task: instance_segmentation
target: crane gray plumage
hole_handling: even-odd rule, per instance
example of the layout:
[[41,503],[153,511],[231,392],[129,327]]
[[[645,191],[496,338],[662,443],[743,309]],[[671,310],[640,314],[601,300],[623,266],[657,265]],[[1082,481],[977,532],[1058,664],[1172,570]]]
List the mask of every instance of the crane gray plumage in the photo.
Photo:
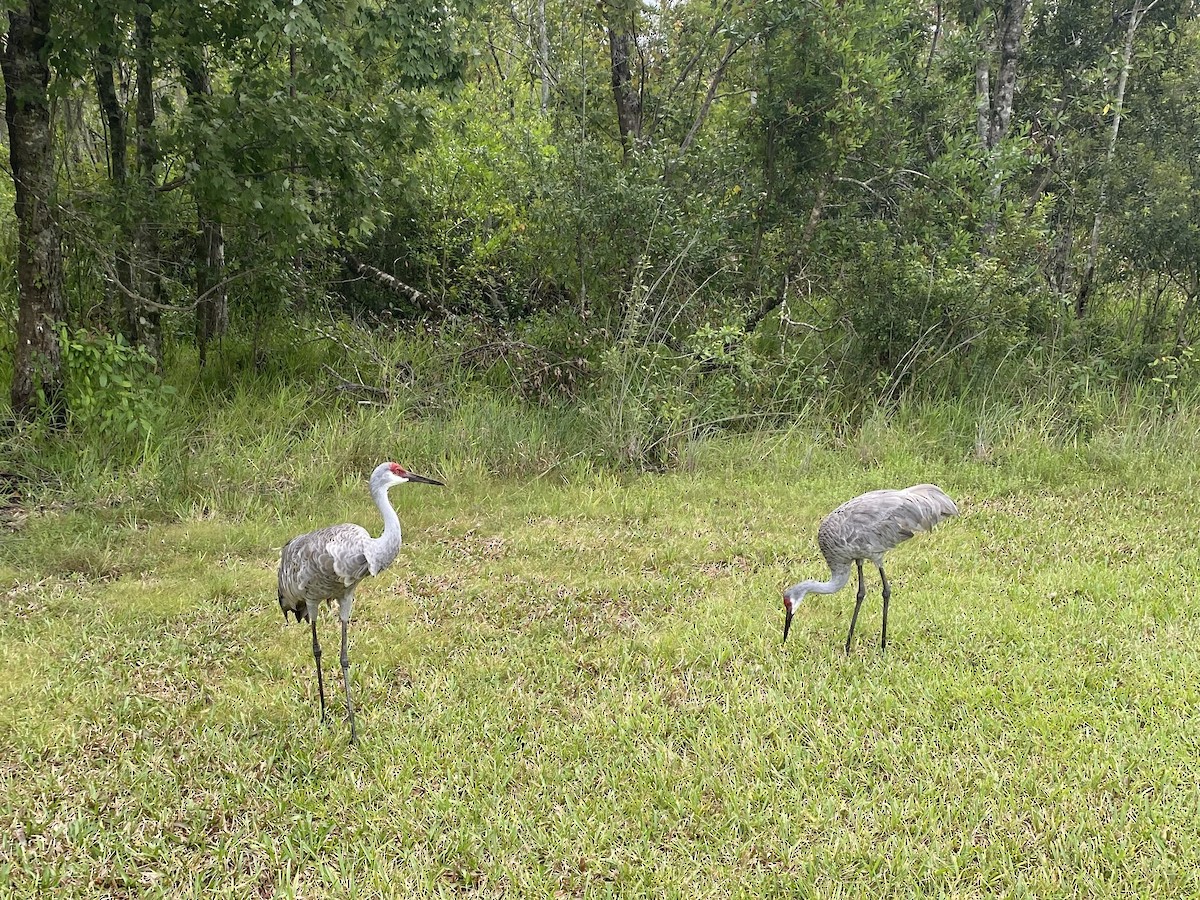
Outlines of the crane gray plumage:
[[823,519],[818,530],[818,544],[830,568],[831,576],[828,581],[803,581],[784,590],[785,619],[784,636],[785,642],[795,608],[806,593],[833,593],[846,585],[850,577],[851,563],[856,564],[858,573],[858,591],[846,644],[848,654],[859,611],[865,596],[863,560],[871,560],[878,568],[882,582],[883,610],[882,649],[886,649],[888,604],[892,593],[883,566],[883,557],[886,552],[919,532],[928,531],[946,518],[957,515],[958,509],[953,500],[934,484],[920,484],[901,490],[878,490],[865,493],[842,504]]
[[297,622],[307,620],[311,625],[313,654],[317,672],[322,722],[327,717],[321,663],[322,651],[317,637],[316,620],[321,602],[338,600],[341,625],[341,661],[352,743],[357,743],[353,704],[351,699],[348,651],[348,630],[356,586],[368,575],[377,575],[394,561],[401,546],[402,537],[399,519],[387,496],[390,487],[409,482],[443,485],[442,482],[406,471],[396,463],[386,462],[376,467],[370,478],[370,493],[384,520],[384,531],[374,539],[367,530],[356,524],[333,525],[295,537],[282,547],[278,578],[278,600],[286,623],[290,612]]

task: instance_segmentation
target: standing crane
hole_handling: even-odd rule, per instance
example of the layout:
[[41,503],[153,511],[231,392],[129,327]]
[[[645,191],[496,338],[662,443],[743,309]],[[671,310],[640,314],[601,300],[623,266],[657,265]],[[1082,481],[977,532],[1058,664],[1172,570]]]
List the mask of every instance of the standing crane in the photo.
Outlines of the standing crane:
[[795,609],[808,592],[827,594],[841,590],[849,581],[851,561],[858,566],[858,590],[845,649],[849,653],[856,621],[865,596],[863,561],[868,558],[877,566],[882,581],[883,615],[881,650],[887,650],[887,614],[891,591],[883,566],[884,554],[916,533],[930,530],[941,521],[959,513],[953,500],[934,484],[920,484],[901,490],[874,490],[849,500],[828,514],[820,524],[817,537],[819,546],[831,570],[829,581],[807,580],[789,587],[783,593],[785,616],[783,640],[786,641]]
[[311,624],[313,656],[316,664],[322,723],[327,717],[321,665],[322,652],[317,635],[317,613],[323,601],[338,600],[341,628],[341,663],[351,735],[351,744],[358,744],[350,682],[348,650],[348,629],[356,586],[368,575],[377,575],[393,562],[401,546],[401,528],[399,519],[388,498],[388,491],[393,486],[410,482],[442,486],[442,482],[410,472],[394,462],[384,462],[375,468],[369,480],[370,493],[384,520],[384,530],[380,537],[374,538],[358,524],[333,525],[295,537],[282,548],[278,577],[278,600],[286,624],[289,611],[297,621],[306,620]]

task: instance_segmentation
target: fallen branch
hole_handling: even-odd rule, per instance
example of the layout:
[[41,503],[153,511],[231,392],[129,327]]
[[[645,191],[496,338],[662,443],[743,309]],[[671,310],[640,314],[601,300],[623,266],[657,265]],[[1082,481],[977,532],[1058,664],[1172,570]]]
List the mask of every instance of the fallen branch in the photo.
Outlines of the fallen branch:
[[426,295],[417,289],[401,281],[390,274],[363,262],[348,251],[343,250],[342,255],[347,266],[354,275],[366,278],[395,293],[408,298],[424,308],[428,307]]

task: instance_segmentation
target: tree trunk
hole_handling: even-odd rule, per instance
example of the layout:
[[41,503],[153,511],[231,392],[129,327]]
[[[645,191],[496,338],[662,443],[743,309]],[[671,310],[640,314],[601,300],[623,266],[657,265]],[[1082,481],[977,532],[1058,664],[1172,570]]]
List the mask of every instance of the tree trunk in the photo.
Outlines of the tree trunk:
[[1122,117],[1123,99],[1132,64],[1134,34],[1144,15],[1157,4],[1158,0],[1153,0],[1144,9],[1141,5],[1141,0],[1135,0],[1126,31],[1122,63],[1113,104],[1113,118],[1108,137],[1105,158],[1105,167],[1101,175],[1099,193],[1090,238],[1089,247],[1076,298],[1075,309],[1076,318],[1081,319],[1086,313],[1098,256],[1099,242],[1104,208],[1107,202],[1108,172],[1115,154],[1117,139]]
[[1187,327],[1192,317],[1196,305],[1197,295],[1196,287],[1194,283],[1186,293],[1176,321],[1174,350],[1177,355],[1188,345],[1187,336]]
[[[155,214],[158,167],[158,148],[155,130],[156,106],[153,87],[154,63],[152,14],[148,7],[140,5],[135,16],[136,62],[136,123],[137,179],[139,191],[139,216],[134,235],[142,276],[140,294],[156,304],[161,304],[163,296],[160,247]],[[139,341],[160,363],[162,358],[160,310],[152,305],[139,310],[138,335]]]
[[196,252],[197,280],[197,342],[202,366],[206,360],[207,344],[212,340],[223,336],[228,326],[228,310],[227,293],[224,284],[224,247],[223,226],[212,214],[203,210],[198,213],[199,237]]
[[[988,245],[995,233],[999,212],[999,202],[1003,187],[1002,173],[995,166],[995,151],[1008,134],[1011,121],[1017,77],[1017,64],[1029,0],[1006,0],[996,21],[990,24],[986,21],[987,7],[984,0],[976,0],[974,9],[981,42],[976,63],[976,127],[981,146],[985,152],[991,181],[989,193],[994,205],[983,227]],[[990,73],[993,61],[997,63],[994,83]],[[993,60],[998,51],[998,60]]]
[[401,281],[394,276],[359,260],[356,256],[347,250],[342,250],[342,257],[348,269],[354,274],[360,277],[366,278],[415,303],[425,312],[430,312],[433,308],[428,297],[421,291]]
[[[976,0],[974,8],[981,41],[976,62],[975,82],[976,100],[976,128],[982,149],[989,151],[994,150],[1007,135],[1011,121],[1017,76],[1017,63],[1019,58],[1025,19],[1029,6],[1029,0],[1006,0],[999,18],[993,23],[986,22],[987,8],[984,0]],[[998,49],[999,55],[993,89],[991,70],[994,56]]]
[[976,104],[976,130],[981,146],[985,149],[990,149],[988,145],[991,115],[990,62],[994,49],[988,24],[985,19],[986,7],[984,0],[975,0],[975,22],[980,34],[980,45],[976,59],[975,82]]
[[[223,335],[228,325],[228,302],[224,282],[224,244],[223,229],[217,204],[212,201],[201,187],[196,193],[198,232],[195,254],[197,304],[196,309],[196,340],[201,366],[206,362],[207,346],[210,341]],[[211,82],[205,62],[200,58],[183,65],[183,71],[189,102],[201,109],[206,106],[212,93]],[[203,171],[204,146],[198,143],[194,150],[196,165]]]
[[95,73],[98,103],[106,125],[108,140],[108,167],[116,209],[116,219],[119,233],[114,254],[116,279],[119,283],[113,300],[120,305],[121,330],[131,345],[139,344],[139,305],[134,298],[134,275],[131,257],[130,200],[128,192],[128,154],[127,117],[118,97],[114,68],[119,53],[115,44],[116,24],[115,19],[105,23],[113,32],[98,43],[96,54]]
[[923,77],[923,84],[927,84],[931,73],[933,63],[937,53],[945,19],[945,14],[942,5],[941,0],[937,0],[935,7],[935,26],[932,34]]
[[641,102],[639,93],[633,89],[630,50],[632,44],[631,11],[609,7],[607,27],[611,62],[611,81],[616,108],[624,162],[628,162],[641,136]]
[[98,101],[108,130],[109,149],[108,158],[110,179],[117,188],[123,191],[127,182],[127,153],[128,145],[125,113],[117,95],[114,70],[117,48],[111,43],[103,40],[98,47],[95,68]]
[[1054,219],[1054,237],[1051,247],[1051,253],[1047,268],[1048,281],[1054,294],[1062,300],[1065,308],[1069,303],[1069,295],[1071,291],[1071,250],[1074,240],[1074,228],[1071,216],[1071,210],[1066,201],[1060,200],[1056,209]]
[[11,400],[14,415],[29,419],[44,405],[61,425],[66,411],[61,351],[56,325],[66,319],[62,285],[62,256],[60,235],[53,209],[55,183],[53,138],[48,91],[49,82],[48,41],[51,13],[51,0],[29,0],[9,12],[9,30],[0,63],[5,80],[5,106],[18,228],[18,314]]
[[[62,151],[64,158],[64,166],[68,179],[73,179],[72,169],[77,168],[83,163],[85,150],[91,155],[90,136],[85,117],[85,102],[82,96],[63,98],[64,120]],[[88,157],[94,163],[94,157]]]
[[999,24],[998,37],[1000,56],[988,134],[988,149],[994,149],[1007,135],[1011,120],[1017,75],[1017,66],[1025,18],[1028,7],[1028,0],[1005,0],[1003,18]]
[[546,0],[535,0],[535,7],[538,47],[538,60],[540,84],[540,110],[543,115],[547,113],[551,89],[551,73],[549,59],[550,49],[548,35],[546,15]]

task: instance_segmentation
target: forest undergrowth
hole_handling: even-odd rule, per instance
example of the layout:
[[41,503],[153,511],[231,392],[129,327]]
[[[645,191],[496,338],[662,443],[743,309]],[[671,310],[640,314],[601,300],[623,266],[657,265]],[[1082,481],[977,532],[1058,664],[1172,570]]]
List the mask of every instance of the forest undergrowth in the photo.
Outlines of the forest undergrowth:
[[378,334],[344,323],[270,352],[236,344],[202,370],[186,350],[169,360],[161,374],[148,359],[113,340],[81,337],[71,356],[72,416],[65,432],[36,421],[0,433],[0,467],[10,518],[31,504],[131,504],[138,515],[169,522],[202,509],[240,517],[354,480],[386,458],[445,472],[567,483],[590,475],[619,475],[691,469],[706,445],[736,436],[740,445],[768,455],[779,444],[799,443],[858,454],[866,464],[898,448],[951,462],[966,461],[990,465],[1069,454],[1090,464],[1137,469],[1195,456],[1200,447],[1200,401],[1188,375],[1123,382],[1104,370],[1037,353],[1006,359],[986,373],[944,373],[932,367],[911,378],[857,384],[853,365],[834,368],[802,355],[673,355],[619,340],[594,351],[586,344],[556,349],[543,330],[532,340],[492,335]]

